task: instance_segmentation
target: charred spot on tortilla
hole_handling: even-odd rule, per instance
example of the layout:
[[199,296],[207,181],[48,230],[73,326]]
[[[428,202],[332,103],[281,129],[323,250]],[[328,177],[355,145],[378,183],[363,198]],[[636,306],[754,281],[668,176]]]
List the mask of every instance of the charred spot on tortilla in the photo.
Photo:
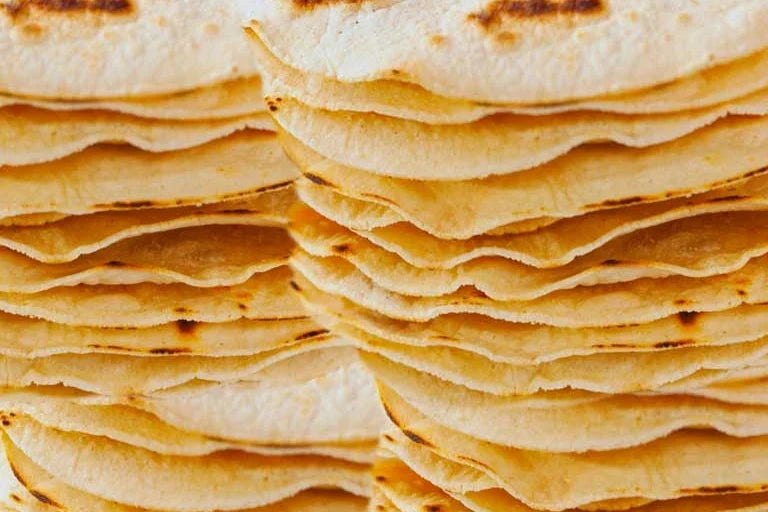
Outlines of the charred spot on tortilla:
[[189,348],[181,347],[176,347],[174,348],[156,348],[149,350],[149,353],[159,355],[173,355],[192,352]]
[[0,4],[0,8],[13,17],[28,13],[34,10],[41,11],[59,13],[82,13],[86,12],[113,15],[123,15],[132,13],[134,10],[134,6],[131,0],[12,0]]
[[349,251],[350,249],[350,245],[346,243],[342,244],[333,245],[331,248],[334,252],[339,253],[345,253]]
[[184,320],[182,319],[175,322],[176,327],[180,334],[192,334],[196,329],[198,325],[198,322],[189,320]]
[[655,348],[661,349],[676,348],[693,344],[696,342],[691,339],[684,339],[680,340],[661,342],[656,343],[652,346]]
[[686,326],[690,326],[695,324],[698,316],[699,316],[699,312],[689,311],[682,311],[677,314],[677,316],[681,324]]
[[42,503],[48,505],[52,506],[56,508],[62,508],[60,504],[41,492],[33,489],[29,489],[29,493],[35,498]]
[[468,19],[486,28],[498,25],[506,18],[519,19],[538,19],[555,15],[574,16],[596,15],[603,12],[605,8],[603,0],[495,0],[479,11],[468,14]]
[[429,447],[433,445],[423,438],[414,432],[410,430],[406,429],[402,429],[403,434],[415,443]]
[[318,185],[331,187],[335,186],[331,183],[320,177],[315,174],[306,172],[304,176],[312,182]]
[[297,341],[314,338],[320,336],[331,333],[326,329],[317,329],[315,330],[309,331],[300,335],[295,337],[294,340]]

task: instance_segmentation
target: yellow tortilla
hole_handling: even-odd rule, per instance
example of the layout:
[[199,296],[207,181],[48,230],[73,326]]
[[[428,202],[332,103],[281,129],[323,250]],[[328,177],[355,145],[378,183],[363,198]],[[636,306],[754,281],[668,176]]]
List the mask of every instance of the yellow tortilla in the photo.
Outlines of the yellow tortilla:
[[157,152],[180,150],[201,145],[245,129],[270,130],[272,125],[267,114],[256,114],[232,119],[201,121],[174,121],[152,120],[104,111],[85,111],[59,112],[23,107],[0,108],[0,164],[12,166],[30,165],[59,159],[100,143],[125,143],[143,150]]
[[46,264],[71,262],[84,254],[90,254],[124,240],[147,234],[167,232],[176,229],[203,226],[240,225],[273,227],[284,226],[287,222],[287,210],[295,200],[294,193],[290,187],[260,194],[250,199],[220,202],[202,206],[189,206],[171,208],[107,211],[48,220],[40,225],[15,226],[0,226],[0,244]]

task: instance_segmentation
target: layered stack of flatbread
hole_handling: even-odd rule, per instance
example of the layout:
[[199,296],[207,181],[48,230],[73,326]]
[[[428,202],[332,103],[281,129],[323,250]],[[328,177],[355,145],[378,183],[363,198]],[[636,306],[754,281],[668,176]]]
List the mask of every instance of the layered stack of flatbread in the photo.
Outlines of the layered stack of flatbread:
[[209,0],[174,2],[158,0],[85,1],[79,2],[0,2],[0,91],[0,382],[0,419],[4,451],[0,498],[3,508],[20,512],[165,511],[355,511],[363,509],[369,489],[369,469],[383,416],[372,382],[355,352],[310,319],[292,290],[287,262],[293,244],[284,227],[297,170],[282,152],[265,107],[250,45],[230,4]]
[[381,398],[395,427],[383,434],[371,510],[404,512],[573,510],[706,511],[765,510],[768,505],[768,120],[768,3],[761,1],[564,0],[480,1],[395,0],[362,2],[263,1],[246,3],[250,31],[264,69],[266,93],[286,150],[304,172],[297,189],[306,205],[295,213],[292,232],[300,247],[292,261],[301,274],[295,286],[325,324],[355,343],[377,378]]

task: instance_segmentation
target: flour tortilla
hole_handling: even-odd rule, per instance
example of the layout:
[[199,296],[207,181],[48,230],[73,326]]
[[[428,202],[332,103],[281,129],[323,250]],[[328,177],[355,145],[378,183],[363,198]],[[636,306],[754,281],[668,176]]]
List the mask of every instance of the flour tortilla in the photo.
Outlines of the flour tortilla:
[[[546,268],[566,265],[576,258],[599,248],[621,236],[640,230],[691,217],[724,212],[765,211],[768,206],[768,179],[758,177],[747,181],[741,186],[724,188],[707,193],[655,203],[599,211],[559,221],[531,232],[512,235],[479,235],[467,240],[453,240],[439,239],[404,222],[370,230],[355,230],[355,232],[381,247],[396,254],[414,266],[432,268],[450,268],[473,259],[485,256],[501,256],[535,267]],[[431,250],[436,244],[440,245],[441,251]]]
[[396,212],[382,205],[349,197],[335,192],[330,188],[316,186],[309,179],[301,178],[296,181],[294,185],[299,196],[303,202],[322,215],[340,224],[353,229],[374,229],[405,221],[403,217]]
[[473,492],[499,488],[493,479],[481,471],[469,466],[442,457],[426,446],[415,442],[398,428],[392,427],[382,431],[379,453],[382,456],[396,457],[404,462],[415,472],[442,489],[454,492]]
[[765,390],[765,387],[768,382],[768,377],[763,375],[759,378],[749,379],[738,381],[732,381],[720,383],[716,383],[690,391],[693,395],[699,396],[734,404],[763,405],[768,404],[768,394]]
[[162,422],[152,414],[130,407],[119,405],[84,405],[77,402],[84,393],[61,387],[33,387],[20,390],[5,389],[0,402],[5,413],[24,414],[47,427],[59,430],[106,437],[110,439],[149,450],[157,454],[191,456],[202,456],[225,450],[237,450],[264,455],[290,455],[309,454],[326,456],[358,463],[371,463],[375,449],[375,440],[356,443],[289,445],[262,445],[219,440],[175,428]]
[[[342,341],[335,338],[325,339],[321,338],[301,341],[245,356],[225,357],[178,356],[172,357],[143,357],[108,354],[62,354],[41,358],[21,359],[1,356],[0,380],[5,386],[19,388],[33,385],[50,386],[62,384],[68,387],[103,395],[118,396],[129,396],[133,394],[148,394],[187,383],[197,379],[209,381],[226,382],[258,379],[258,374],[272,365],[306,352],[318,358],[328,349],[341,345]],[[108,374],[101,372],[102,368],[110,368]]]
[[107,328],[72,326],[21,316],[0,313],[0,353],[6,356],[23,358],[40,357],[71,353],[80,354],[120,354],[142,356],[157,356],[177,354],[218,357],[233,356],[244,356],[293,344],[298,341],[327,337],[329,332],[304,316],[290,319],[255,320],[240,319],[229,322],[211,323],[199,323],[183,320],[142,328]]
[[263,113],[222,120],[188,121],[174,121],[152,120],[102,111],[57,112],[26,107],[9,107],[0,109],[0,164],[15,166],[30,165],[59,159],[100,143],[125,143],[146,151],[159,152],[179,150],[201,145],[245,129],[270,130],[272,126],[268,116]]
[[168,232],[179,229],[206,226],[236,225],[274,227],[284,226],[288,223],[287,211],[295,199],[294,192],[290,187],[260,194],[250,199],[220,202],[202,206],[188,206],[176,208],[167,208],[109,211],[66,217],[35,226],[0,226],[0,245],[39,261],[50,264],[70,262],[86,254],[90,254],[123,241],[144,235]]
[[689,135],[693,137],[696,131],[730,115],[762,116],[768,113],[768,90],[732,102],[704,109],[670,114],[634,115],[588,112],[576,112],[544,116],[497,115],[467,124],[434,125],[373,114],[313,109],[295,100],[286,99],[278,103],[273,97],[267,99],[273,117],[283,130],[312,150],[339,164],[379,175],[418,180],[467,180],[514,173],[545,164],[584,144],[592,142],[614,142],[620,145],[641,148],[672,141]]
[[258,274],[280,267],[286,263],[293,244],[284,229],[231,225],[186,228],[140,236],[122,241],[89,255],[85,255],[72,262],[53,265],[36,261],[7,249],[0,248],[0,279],[3,283],[0,291],[12,293],[41,293],[56,287],[85,285],[130,285],[140,283],[181,283],[196,287],[214,287],[238,285]]
[[[681,348],[670,351],[645,353],[625,352],[594,354],[587,356],[573,356],[534,365],[515,365],[494,361],[469,351],[447,346],[417,347],[392,343],[344,324],[334,325],[334,332],[352,341],[363,350],[473,390],[500,395],[524,395],[540,391],[569,388],[605,393],[627,393],[657,389],[668,384],[677,392],[686,392],[695,387],[737,378],[738,370],[746,366],[759,366],[758,374],[765,375],[768,358],[768,339],[764,338],[753,342],[731,344],[722,346]],[[616,375],[625,376],[617,380]]]
[[[439,488],[431,484],[409,469],[407,465],[395,458],[380,458],[375,464],[373,469],[374,481],[374,495],[378,490],[388,499],[397,504],[397,509],[406,512],[421,510],[431,510],[435,509],[447,512],[472,512],[447,495]],[[515,509],[504,509],[513,512]]]
[[[112,502],[84,492],[70,486],[55,478],[35,464],[18,449],[11,447],[8,451],[8,458],[13,464],[13,468],[29,490],[20,485],[14,486],[11,499],[21,512],[51,512],[55,510],[74,512],[85,510],[104,512],[138,512],[142,509]],[[325,490],[311,489],[264,507],[250,508],[239,512],[328,512],[332,511],[347,512],[364,512],[366,502],[361,498],[339,490]],[[56,506],[45,504],[38,499],[55,503]]]
[[338,323],[348,324],[385,340],[405,345],[419,347],[450,347],[468,351],[496,362],[524,365],[535,365],[571,356],[633,352],[662,352],[682,347],[715,347],[758,340],[768,334],[768,308],[764,305],[744,305],[723,311],[702,313],[698,315],[675,315],[645,324],[592,328],[562,328],[543,325],[506,322],[477,314],[446,314],[425,322],[412,322],[394,319],[360,306],[343,298],[323,293],[303,279],[300,285],[303,304],[325,324],[334,328]]
[[0,216],[53,212],[75,215],[108,210],[172,207],[207,204],[253,196],[260,192],[284,187],[298,175],[294,165],[286,158],[272,132],[247,131],[188,150],[157,154],[149,153],[125,146],[97,146],[58,161],[28,166],[3,168],[0,174],[0,187],[5,192],[0,204]]
[[768,411],[767,407],[729,404],[694,397],[676,396],[599,395],[593,401],[570,404],[571,396],[580,396],[582,392],[566,390],[523,397],[492,395],[471,390],[390,362],[378,356],[367,355],[363,358],[381,381],[379,388],[383,403],[391,415],[410,425],[407,404],[441,425],[464,433],[478,440],[528,450],[551,452],[582,453],[591,450],[607,451],[642,445],[686,428],[711,428],[732,436],[744,438],[766,434]]
[[[516,14],[497,13],[493,4],[482,6],[476,2],[392,2],[382,5],[310,4],[304,7],[285,0],[256,1],[240,0],[241,12],[274,55],[293,68],[346,82],[356,82],[390,78],[416,83],[437,94],[480,101],[518,103],[557,102],[635,90],[679,79],[707,68],[743,57],[768,46],[768,38],[762,29],[768,13],[761,2],[732,1],[704,4],[686,0],[674,1],[647,0],[632,3],[600,2],[598,9],[580,12]],[[402,20],[421,20],[403,31]],[[331,26],[337,35],[331,42],[325,34]]]
[[199,511],[215,509],[230,510],[261,506],[281,500],[308,488],[325,485],[337,486],[361,495],[366,494],[365,466],[317,457],[267,457],[237,452],[223,452],[203,457],[165,456],[103,438],[48,429],[25,417],[9,418],[4,441],[11,465],[15,466],[15,453],[22,453],[57,480],[79,490],[101,498],[131,506],[158,509]]
[[287,152],[309,178],[348,196],[386,205],[423,230],[430,232],[444,232],[462,224],[466,233],[479,233],[516,221],[546,216],[569,217],[592,211],[676,198],[735,184],[763,173],[768,156],[763,137],[768,118],[737,118],[733,117],[672,142],[641,149],[599,144],[583,146],[545,165],[528,171],[478,180],[454,181],[419,181],[384,177],[335,163],[310,150],[283,132],[281,139]]
[[55,111],[105,110],[152,119],[185,120],[206,120],[232,118],[267,111],[264,104],[261,80],[260,76],[251,76],[196,89],[179,92],[164,96],[149,96],[134,98],[124,98],[66,101],[25,96],[16,96],[0,93],[0,107],[23,105]]
[[95,4],[83,4],[79,9],[65,8],[52,4],[25,6],[15,14],[5,5],[0,16],[0,46],[6,65],[0,75],[0,91],[16,95],[64,99],[119,98],[135,96],[160,95],[186,91],[256,74],[257,70],[248,39],[239,28],[239,17],[230,5],[211,0],[195,0],[181,4],[140,0],[100,7]]
[[768,246],[759,242],[768,237],[768,231],[764,231],[768,215],[756,212],[733,212],[682,219],[622,236],[562,267],[539,269],[501,257],[478,258],[449,269],[431,269],[415,268],[394,254],[382,249],[349,231],[305,210],[295,214],[292,233],[301,248],[310,254],[320,257],[339,256],[353,265],[377,285],[389,291],[413,296],[432,297],[454,293],[463,286],[472,286],[495,300],[531,300],[562,289],[677,275],[700,278],[736,271],[752,259],[768,253]]
[[[148,327],[181,320],[193,323],[185,323],[183,328],[194,330],[196,322],[229,322],[240,318],[257,319],[287,319],[304,317],[304,310],[292,293],[289,284],[291,272],[284,266],[257,275],[239,285],[213,288],[199,288],[177,283],[171,284],[142,283],[122,286],[98,285],[84,285],[56,288],[35,294],[0,293],[0,310],[12,314],[33,317],[74,326],[109,327]],[[94,311],[101,312],[94,317]]]
[[582,110],[636,114],[646,114],[683,111],[715,105],[748,95],[767,86],[768,53],[764,50],[729,63],[710,68],[678,80],[635,92],[586,100],[544,105],[488,104],[436,95],[413,83],[385,79],[364,82],[346,83],[324,77],[315,73],[303,73],[284,64],[268,50],[252,29],[246,29],[254,43],[254,47],[262,72],[265,76],[267,96],[294,98],[307,105],[319,109],[371,112],[433,124],[453,124],[468,123],[493,114],[508,113],[527,115],[546,115]]
[[450,313],[475,313],[510,322],[537,323],[571,328],[616,326],[634,323],[647,323],[675,314],[683,324],[696,324],[698,312],[720,311],[746,304],[760,304],[768,298],[763,290],[768,268],[768,257],[754,259],[737,272],[701,279],[674,276],[661,279],[641,279],[633,282],[583,287],[558,291],[541,298],[527,301],[496,301],[469,287],[461,289],[455,293],[438,297],[412,297],[389,292],[375,285],[352,265],[339,258],[314,258],[297,249],[291,260],[293,265],[315,286],[327,293],[335,294],[396,319],[423,322]]
[[63,219],[70,215],[53,212],[44,212],[42,213],[24,214],[20,215],[0,218],[0,226],[5,227],[31,227],[38,226]]
[[[684,430],[641,446],[605,452],[593,451],[580,454],[565,454],[520,450],[482,442],[460,433],[440,426],[413,410],[418,420],[400,425],[428,448],[443,457],[481,471],[493,479],[496,487],[502,487],[515,498],[536,509],[560,510],[605,500],[623,498],[642,498],[652,500],[666,500],[695,495],[747,494],[760,492],[767,478],[762,452],[768,437],[735,438],[707,430]],[[439,487],[459,492],[467,492],[461,486],[466,477],[459,473],[448,473]],[[701,464],[702,458],[717,460],[718,464]]]
[[272,366],[271,373],[279,372],[288,382],[266,378],[259,380],[229,383],[191,383],[145,396],[128,397],[125,403],[151,412],[164,422],[181,429],[227,440],[263,444],[290,444],[357,442],[374,439],[384,424],[384,419],[370,375],[360,362],[341,359],[336,362],[336,368],[305,380],[292,376],[291,371],[300,373],[303,365],[311,364],[312,358],[298,356]]
[[[403,462],[393,458],[377,460],[374,470],[376,475],[384,480],[376,479],[374,483],[374,496],[377,490],[403,504],[403,511],[427,510],[431,504],[439,505],[445,512],[490,512],[500,510],[512,512],[535,512],[531,508],[516,500],[500,489],[490,489],[485,491],[464,493],[451,493],[451,496],[422,478],[411,470]],[[632,512],[759,512],[765,505],[768,500],[768,493],[681,498],[676,500],[658,501],[632,508],[605,508],[611,502],[601,502],[583,506],[582,510],[628,510]]]
[[[296,180],[294,185],[302,201],[323,216],[341,225],[354,230],[373,230],[394,225],[401,226],[412,226],[404,222],[405,218],[393,210],[383,205],[349,197],[339,193],[328,187],[318,187],[305,177]],[[539,217],[510,223],[488,230],[485,234],[492,235],[518,234],[532,232],[555,223],[560,219],[552,217]],[[452,238],[456,236],[455,232],[437,233],[437,235]],[[459,230],[466,229],[461,226],[455,226]],[[414,227],[415,231],[424,233]]]

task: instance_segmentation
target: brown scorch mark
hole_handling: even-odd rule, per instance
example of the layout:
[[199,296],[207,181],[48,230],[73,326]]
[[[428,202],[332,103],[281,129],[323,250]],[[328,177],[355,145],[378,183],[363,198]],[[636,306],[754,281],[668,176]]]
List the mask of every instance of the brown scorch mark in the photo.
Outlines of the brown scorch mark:
[[604,11],[605,7],[602,0],[497,0],[492,2],[480,11],[469,14],[468,18],[486,28],[498,25],[506,17],[522,19],[533,19],[555,15],[593,15]]
[[14,17],[28,12],[32,10],[63,13],[89,12],[121,15],[133,12],[133,5],[131,0],[13,0],[8,2],[0,3],[0,7],[9,14]]

